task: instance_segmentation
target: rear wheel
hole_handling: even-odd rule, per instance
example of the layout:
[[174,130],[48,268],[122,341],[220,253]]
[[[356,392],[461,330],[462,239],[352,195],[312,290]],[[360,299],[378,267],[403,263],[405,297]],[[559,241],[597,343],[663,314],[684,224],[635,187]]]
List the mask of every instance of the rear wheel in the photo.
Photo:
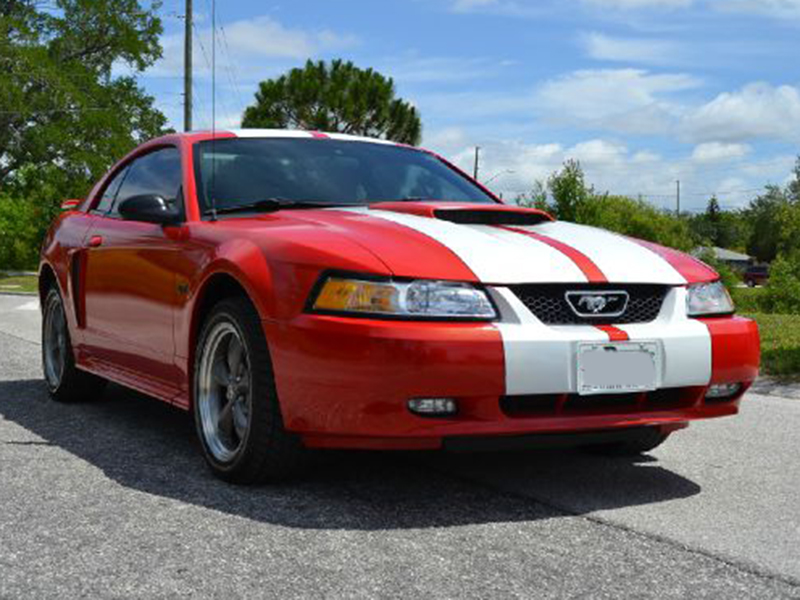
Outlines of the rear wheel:
[[640,431],[630,437],[620,441],[591,445],[584,447],[584,450],[592,453],[614,456],[630,456],[637,455],[648,452],[663,444],[670,435],[670,432],[662,432],[658,427],[652,427]]
[[57,288],[52,286],[45,297],[42,324],[42,361],[45,381],[51,397],[60,402],[70,402],[95,399],[101,396],[106,385],[106,381],[98,377],[80,370],[76,366],[63,301]]
[[246,298],[235,298],[220,302],[212,311],[203,326],[196,354],[194,373],[194,409],[196,428],[207,461],[215,475],[227,481],[249,484],[292,475],[304,462],[306,452],[298,438],[285,430],[279,406],[268,348],[258,313]]

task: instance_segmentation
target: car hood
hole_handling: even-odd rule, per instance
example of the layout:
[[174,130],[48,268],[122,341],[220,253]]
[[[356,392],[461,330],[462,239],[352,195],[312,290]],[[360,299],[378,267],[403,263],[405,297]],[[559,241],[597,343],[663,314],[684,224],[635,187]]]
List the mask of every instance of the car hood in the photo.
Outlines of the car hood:
[[397,277],[427,278],[477,281],[488,284],[547,283],[642,283],[676,285],[716,279],[717,273],[697,259],[674,250],[600,229],[554,220],[541,211],[509,206],[435,202],[402,202],[296,213],[296,217],[335,230],[374,254]]

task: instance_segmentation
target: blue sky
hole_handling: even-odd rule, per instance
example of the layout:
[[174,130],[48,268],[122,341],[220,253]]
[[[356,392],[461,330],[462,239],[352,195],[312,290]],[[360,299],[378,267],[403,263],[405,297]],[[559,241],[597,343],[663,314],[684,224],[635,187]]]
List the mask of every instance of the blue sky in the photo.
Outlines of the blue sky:
[[[765,183],[785,183],[800,147],[800,76],[796,65],[800,54],[800,0],[292,0],[217,0],[217,123],[219,127],[237,125],[244,107],[251,103],[258,83],[312,59],[344,58],[394,77],[399,95],[413,102],[423,114],[423,144],[470,168],[474,145],[482,146],[482,179],[495,177],[490,186],[508,196],[529,189],[571,157],[581,160],[588,180],[601,191],[641,196],[660,206],[674,206],[675,180],[682,180],[682,207],[700,210],[713,192],[725,207],[744,205]],[[165,22],[164,59],[141,77],[141,84],[155,96],[174,127],[181,128],[183,0],[165,0],[161,12]],[[211,125],[210,34],[210,0],[195,0],[196,128]]]

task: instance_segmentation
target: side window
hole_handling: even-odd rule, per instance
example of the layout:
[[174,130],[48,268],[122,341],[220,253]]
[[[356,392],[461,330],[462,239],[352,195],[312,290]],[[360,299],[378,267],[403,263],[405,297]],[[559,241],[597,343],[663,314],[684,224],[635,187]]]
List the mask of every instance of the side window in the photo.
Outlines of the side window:
[[115,175],[105,189],[99,201],[92,212],[96,214],[107,214],[113,203],[118,191],[124,180],[129,168],[126,166]]
[[117,215],[119,206],[122,201],[138,195],[149,194],[161,195],[169,204],[180,206],[182,195],[181,191],[182,177],[180,154],[176,148],[165,148],[148,154],[133,161],[125,178],[117,194],[112,214]]

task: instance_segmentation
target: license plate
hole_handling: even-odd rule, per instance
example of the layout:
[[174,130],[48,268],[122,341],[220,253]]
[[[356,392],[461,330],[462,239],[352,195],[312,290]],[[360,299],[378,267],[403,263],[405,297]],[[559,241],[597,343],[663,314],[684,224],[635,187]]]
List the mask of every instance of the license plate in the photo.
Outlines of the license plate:
[[660,356],[658,344],[651,342],[625,342],[621,343],[579,343],[577,355],[577,377],[578,391],[580,395],[612,394],[650,391],[656,389],[659,375]]

